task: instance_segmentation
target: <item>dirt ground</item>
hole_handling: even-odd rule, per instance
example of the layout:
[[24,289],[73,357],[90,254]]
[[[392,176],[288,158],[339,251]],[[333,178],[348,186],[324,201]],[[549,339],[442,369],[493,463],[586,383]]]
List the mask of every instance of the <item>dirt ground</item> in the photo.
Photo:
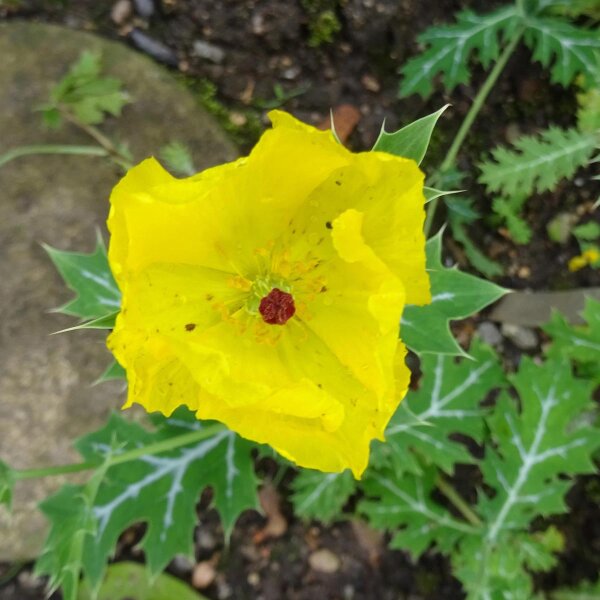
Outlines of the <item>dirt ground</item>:
[[[13,0],[0,10],[0,19],[22,18],[61,23],[121,41],[149,54],[179,73],[204,104],[218,116],[245,152],[265,125],[265,110],[281,106],[311,124],[325,123],[331,109],[350,104],[358,120],[347,143],[357,150],[370,149],[385,118],[388,131],[451,102],[434,136],[424,170],[434,168],[442,159],[484,76],[477,67],[472,86],[462,86],[449,95],[439,91],[426,102],[415,96],[398,100],[399,66],[418,51],[417,34],[433,23],[448,22],[461,7],[485,11],[501,3],[490,0],[220,0],[119,1],[122,13],[117,14],[116,2],[91,0]],[[214,560],[218,572],[213,583],[202,592],[212,600],[342,600],[459,599],[465,597],[446,560],[434,552],[426,553],[415,566],[403,552],[391,551],[349,521],[327,527],[297,521],[287,500],[290,474],[278,488],[288,526],[281,537],[263,540],[260,534],[265,520],[257,514],[246,514],[237,525],[229,549],[224,549],[221,529],[205,495],[198,509],[201,521],[197,538],[197,560]],[[530,245],[518,246],[487,216],[472,227],[471,235],[483,250],[506,268],[498,283],[514,289],[567,289],[600,285],[600,272],[586,269],[570,274],[565,264],[579,251],[574,240],[563,246],[548,240],[546,225],[560,211],[569,211],[593,201],[592,187],[577,180],[530,200],[524,213],[534,232]],[[573,125],[576,105],[573,91],[552,84],[541,66],[531,63],[527,49],[520,49],[509,63],[460,154],[460,167],[473,175],[473,164],[492,146],[553,123],[562,126]],[[569,496],[570,513],[553,520],[566,537],[566,548],[556,569],[536,580],[541,590],[595,577],[600,569],[599,477],[580,478]],[[0,587],[0,600],[36,600],[44,595],[25,564],[22,571]],[[331,41],[315,46],[309,6],[331,6],[340,28]],[[339,559],[335,572],[324,574],[313,568],[308,557],[318,549],[326,549]],[[135,528],[124,535],[117,558],[141,559],[134,546],[142,532]],[[490,202],[472,176],[465,184],[483,216],[491,214]],[[190,581],[190,565],[176,561],[168,571]],[[445,250],[465,269],[470,269],[459,247],[450,243]],[[458,489],[470,489],[469,471],[457,473]],[[268,474],[274,470],[269,463],[259,465]],[[153,14],[144,17],[144,7]]]

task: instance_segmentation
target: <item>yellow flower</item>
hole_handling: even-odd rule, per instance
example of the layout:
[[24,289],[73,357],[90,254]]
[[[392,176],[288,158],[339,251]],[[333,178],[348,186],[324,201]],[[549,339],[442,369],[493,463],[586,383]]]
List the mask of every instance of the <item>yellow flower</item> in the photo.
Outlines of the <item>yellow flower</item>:
[[589,265],[593,265],[600,260],[600,250],[594,247],[590,247],[583,251],[581,255],[576,256],[570,259],[568,265],[568,269],[572,272],[577,271]]
[[404,303],[421,304],[430,301],[429,282],[425,269],[423,175],[413,161],[378,152],[353,154],[335,141],[332,135],[303,124],[284,112],[270,113],[274,128],[265,133],[249,156],[182,180],[173,178],[152,158],[131,169],[111,195],[109,262],[122,292],[123,304],[108,345],[129,376],[128,408],[134,402],[167,415],[184,403],[202,419],[218,419],[244,437],[269,445],[300,465],[333,473],[349,467],[358,478],[367,465],[371,439],[383,439],[385,427],[407,390],[410,374],[404,362],[405,348],[397,336]]

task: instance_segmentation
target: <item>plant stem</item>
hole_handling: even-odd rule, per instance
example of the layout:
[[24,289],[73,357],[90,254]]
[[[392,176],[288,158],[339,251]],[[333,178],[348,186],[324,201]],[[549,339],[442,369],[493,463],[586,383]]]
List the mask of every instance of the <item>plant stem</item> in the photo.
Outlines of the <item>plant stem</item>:
[[80,129],[97,142],[115,162],[126,169],[130,169],[133,165],[128,157],[106,136],[96,127],[83,122],[69,111],[61,107],[60,113],[66,120]]
[[[107,460],[108,468],[115,465],[137,459],[143,456],[158,454],[206,439],[227,429],[224,425],[216,424],[202,429],[177,436],[118,454],[111,455]],[[82,462],[63,465],[59,465],[43,468],[16,470],[13,473],[15,480],[19,480],[73,473],[98,468],[99,464],[95,462]]]
[[95,146],[65,145],[32,145],[30,146],[24,146],[15,148],[1,155],[0,156],[0,167],[12,160],[23,156],[45,154],[82,155],[107,157],[109,154],[106,149]]
[[436,480],[436,485],[445,496],[469,523],[479,528],[482,524],[481,519],[463,499],[451,484],[444,479],[442,475],[439,475]]
[[[448,152],[437,173],[438,177],[448,171],[454,164],[461,147],[477,116],[483,107],[484,103],[511,56],[524,33],[522,28],[515,33],[512,39],[505,48],[474,99],[473,103],[460,127]],[[428,236],[432,227],[438,204],[439,197],[429,203],[425,225],[425,235]]]

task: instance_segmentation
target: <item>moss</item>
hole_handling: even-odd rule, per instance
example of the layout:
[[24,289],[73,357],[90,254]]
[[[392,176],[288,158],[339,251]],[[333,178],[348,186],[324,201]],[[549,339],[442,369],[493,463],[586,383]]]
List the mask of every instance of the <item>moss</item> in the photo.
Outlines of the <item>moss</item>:
[[218,90],[214,83],[206,79],[194,79],[190,77],[182,76],[183,82],[197,98],[200,105],[217,119],[219,123],[230,136],[242,152],[248,151],[257,141],[264,128],[261,122],[259,110],[248,108],[235,111],[245,116],[245,122],[240,125],[231,121],[231,110],[220,101],[217,96]]
[[318,47],[324,44],[332,42],[336,33],[341,30],[341,24],[336,13],[336,9],[338,4],[338,0],[301,0],[301,4],[309,18],[308,25],[310,35],[309,36],[308,44],[313,47]]

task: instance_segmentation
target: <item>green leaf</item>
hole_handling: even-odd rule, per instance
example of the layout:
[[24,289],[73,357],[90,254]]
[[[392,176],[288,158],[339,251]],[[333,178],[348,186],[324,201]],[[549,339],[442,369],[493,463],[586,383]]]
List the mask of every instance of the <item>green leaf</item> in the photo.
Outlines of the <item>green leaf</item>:
[[106,575],[96,596],[85,579],[79,593],[78,600],[112,600],[124,598],[131,600],[205,600],[207,599],[178,579],[166,573],[159,574],[151,579],[144,565],[131,562],[121,562],[110,565],[107,569]]
[[[135,460],[110,466],[99,488],[92,512],[98,524],[94,537],[86,540],[83,565],[86,574],[93,588],[101,582],[106,561],[111,554],[121,532],[134,522],[144,521],[148,524],[147,532],[140,545],[145,551],[147,564],[152,574],[160,573],[177,553],[193,555],[193,532],[196,522],[195,506],[201,491],[209,485],[213,489],[215,506],[222,518],[224,531],[228,537],[239,514],[246,509],[257,507],[255,478],[251,453],[252,444],[229,431],[225,430],[203,441],[157,455],[147,455]],[[154,419],[160,425],[156,432],[151,432],[114,414],[104,428],[79,440],[76,445],[86,461],[93,461],[114,452],[118,453],[200,429],[204,427],[188,410],[179,410],[169,419]]]
[[575,237],[579,240],[590,241],[594,241],[600,238],[600,224],[594,221],[589,221],[588,223],[578,226],[573,229],[573,233]]
[[443,197],[449,195],[460,193],[460,190],[446,191],[440,190],[430,187],[425,186],[424,188],[425,204],[437,198]]
[[471,265],[478,271],[487,277],[490,278],[502,275],[503,269],[500,264],[496,262],[484,255],[470,238],[467,232],[464,221],[450,217],[449,222],[453,238],[462,245],[466,255]]
[[514,242],[518,244],[527,244],[530,240],[532,235],[532,231],[527,222],[518,214],[520,207],[526,200],[527,196],[514,197],[509,200],[502,198],[496,198],[491,205],[495,213],[504,219],[508,228],[511,237]]
[[537,365],[527,357],[523,357],[519,372],[511,378],[520,398],[521,411],[517,410],[515,400],[506,393],[501,396],[488,423],[495,444],[486,454],[482,466],[485,482],[497,491],[493,498],[480,497],[479,508],[488,523],[487,542],[494,547],[503,531],[526,528],[536,515],[545,516],[565,511],[564,495],[571,485],[567,476],[595,471],[591,455],[600,444],[600,440],[592,426],[578,420],[591,406],[592,383],[573,378],[568,361],[549,360],[542,365]]
[[188,176],[194,175],[196,171],[190,151],[186,145],[178,141],[173,141],[160,149],[159,154],[160,158],[164,161],[168,169],[177,175]]
[[67,285],[76,295],[74,299],[56,310],[64,314],[76,316],[85,320],[93,320],[107,317],[120,309],[120,292],[109,268],[105,247],[101,238],[98,234],[96,249],[89,254],[62,251],[46,245],[44,246],[55,266],[65,281]]
[[577,587],[573,589],[564,588],[551,592],[549,596],[550,600],[600,600],[600,578],[594,583],[586,581],[582,583]]
[[126,380],[126,373],[124,369],[115,361],[113,361],[93,384],[94,385],[114,380]]
[[556,557],[533,537],[532,533],[507,533],[502,536],[502,546],[500,551],[491,551],[486,545],[485,534],[468,536],[461,540],[458,549],[454,551],[452,558],[453,573],[462,583],[467,593],[467,600],[479,600],[490,599],[533,600],[538,598],[533,593],[533,585],[530,574],[525,567],[532,559],[532,553],[539,560],[544,560],[548,563],[556,561]]
[[10,510],[12,503],[13,490],[15,481],[14,472],[7,464],[0,460],[0,505],[4,504]]
[[550,553],[560,545],[555,535],[549,534],[523,548],[523,538],[533,518],[567,511],[564,498],[571,484],[568,476],[595,471],[591,455],[600,444],[596,431],[582,416],[591,408],[592,384],[574,378],[567,361],[549,361],[539,366],[527,357],[523,357],[518,373],[510,377],[520,399],[520,411],[514,398],[506,393],[502,393],[491,416],[487,420],[493,443],[488,446],[481,467],[486,485],[495,490],[493,495],[480,494],[478,512],[485,522],[485,532],[480,536],[463,542],[456,560],[457,574],[469,590],[472,598],[496,597],[498,591],[515,589],[515,574],[527,583],[528,578],[523,575],[523,566],[543,569],[551,567],[554,561]]
[[418,556],[434,543],[443,551],[449,552],[463,535],[474,532],[475,528],[449,515],[448,511],[433,501],[431,497],[437,475],[436,468],[429,468],[419,475],[404,473],[399,474],[389,467],[375,471],[369,470],[361,483],[367,498],[359,503],[358,510],[365,515],[372,526],[381,529],[396,529],[390,543],[391,547],[409,551],[414,557]]
[[[386,152],[401,157],[412,159],[420,165],[427,151],[433,131],[442,113],[450,106],[446,105],[437,111],[412,123],[393,133],[387,133],[383,126],[378,138],[372,150]],[[437,195],[444,195],[443,191]]]
[[57,492],[42,502],[39,507],[50,522],[50,529],[40,556],[35,565],[35,576],[48,576],[48,597],[60,587],[63,600],[77,600],[85,544],[92,540],[96,532],[96,520],[93,514],[93,504],[100,484],[106,472],[105,462],[96,471],[89,481],[84,485],[65,485]]
[[492,389],[504,385],[505,379],[498,357],[492,349],[475,340],[469,350],[473,360],[464,359],[457,363],[452,356],[425,354],[421,360],[422,377],[418,391],[410,391],[392,418],[386,432],[387,445],[395,457],[396,470],[407,468],[409,453],[414,449],[426,464],[435,465],[447,473],[452,473],[455,463],[471,463],[475,461],[466,446],[450,437],[454,434],[461,434],[477,441],[482,441],[484,423],[483,418],[485,411],[479,406]]
[[429,28],[419,36],[419,42],[428,47],[423,53],[407,62],[402,70],[403,78],[400,88],[400,96],[404,97],[416,92],[425,98],[429,96],[433,90],[434,77],[442,72],[445,90],[450,91],[458,85],[468,83],[471,75],[469,61],[474,58],[486,68],[498,58],[500,53],[500,38],[507,39],[520,21],[515,6],[506,6],[485,15],[478,15],[468,10],[458,13],[456,24]]
[[356,490],[356,483],[350,471],[345,471],[341,473],[328,473],[307,469],[302,469],[291,485],[293,492],[291,498],[295,514],[304,519],[317,519],[323,522],[328,523],[340,516],[343,508],[349,498]]
[[577,98],[579,106],[577,117],[578,129],[583,132],[587,132],[594,133],[600,131],[600,70],[597,79],[596,85],[584,92],[577,94]]
[[[83,124],[96,125],[102,122],[107,114],[119,116],[124,105],[129,102],[129,96],[122,89],[122,82],[116,78],[101,77],[102,65],[100,54],[84,51],[79,59],[71,68],[69,72],[52,91],[50,104],[42,107],[47,122],[49,112],[62,105],[67,107]],[[51,121],[54,126],[58,124],[56,118],[52,116]]]
[[588,30],[575,26],[560,18],[537,16],[526,19],[525,42],[533,52],[533,60],[539,61],[545,67],[549,67],[552,81],[567,87],[578,75],[582,76],[591,83],[594,79],[600,66],[600,37],[598,29]]
[[514,149],[499,147],[492,151],[493,161],[486,161],[478,165],[482,173],[478,181],[485,185],[489,192],[500,192],[504,197],[531,196],[535,191],[540,192],[554,189],[556,185],[561,179],[571,177],[579,168],[587,165],[597,145],[597,140],[594,135],[583,133],[575,129],[563,129],[552,127],[534,136],[521,136],[514,145]]
[[553,338],[553,343],[547,351],[550,357],[566,357],[573,361],[577,364],[579,375],[586,376],[600,383],[600,301],[588,297],[582,314],[587,324],[583,326],[571,326],[559,312],[554,311],[548,324],[542,329]]
[[473,208],[473,199],[461,196],[459,197],[453,197],[445,201],[448,209],[448,221],[454,240],[462,245],[466,255],[471,265],[487,277],[490,278],[501,275],[503,272],[501,265],[484,255],[470,238],[467,229],[467,225],[477,220],[480,216],[479,212]]
[[407,306],[404,311],[401,323],[401,337],[408,347],[418,354],[433,353],[456,355],[466,355],[450,332],[449,325],[450,320],[465,318],[482,309],[504,295],[508,291],[501,287],[468,274],[460,272],[456,268],[446,269],[441,265],[441,248],[442,230],[428,241],[426,246],[427,258],[427,268],[430,274],[432,303],[423,307]]

